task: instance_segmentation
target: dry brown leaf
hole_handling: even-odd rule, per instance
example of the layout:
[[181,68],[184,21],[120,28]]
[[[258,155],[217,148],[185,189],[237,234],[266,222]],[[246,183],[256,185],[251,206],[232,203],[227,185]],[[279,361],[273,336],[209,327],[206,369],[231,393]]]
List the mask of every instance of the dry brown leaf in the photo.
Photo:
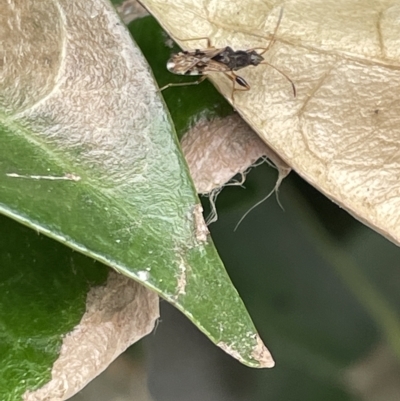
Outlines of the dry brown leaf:
[[[395,242],[400,244],[400,155],[397,141],[400,134],[400,102],[397,95],[400,88],[400,2],[391,0],[370,1],[348,0],[267,1],[213,0],[146,0],[142,1],[172,36],[181,38],[210,37],[213,45],[217,47],[231,46],[236,49],[265,47],[278,21],[280,10],[284,8],[283,18],[276,36],[276,41],[265,56],[268,61],[286,73],[296,83],[297,97],[293,97],[289,82],[276,71],[267,66],[249,67],[239,72],[251,86],[251,91],[236,94],[235,107],[264,140],[271,147],[304,178],[357,218]],[[231,82],[221,74],[215,74],[211,78],[221,92],[230,98]],[[184,48],[204,47],[204,41],[180,42]]]
[[64,338],[59,357],[55,362],[52,369],[52,378],[46,385],[39,389],[25,394],[24,401],[61,401],[70,398],[84,387],[95,377],[108,367],[111,362],[131,345],[152,331],[155,323],[159,316],[159,303],[157,294],[128,278],[115,272],[111,271],[106,286],[93,288],[88,294],[87,301],[87,310],[78,326]]

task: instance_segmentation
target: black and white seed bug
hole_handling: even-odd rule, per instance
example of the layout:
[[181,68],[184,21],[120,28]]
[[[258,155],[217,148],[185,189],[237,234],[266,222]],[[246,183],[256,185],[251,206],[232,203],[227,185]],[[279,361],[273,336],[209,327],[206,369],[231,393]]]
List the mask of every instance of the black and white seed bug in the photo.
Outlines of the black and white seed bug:
[[[270,48],[275,41],[275,37],[281,21],[283,13],[283,9],[281,9],[279,19],[267,48],[254,48],[246,50],[234,50],[229,46],[222,48],[216,48],[212,46],[209,38],[205,37],[186,39],[178,39],[182,41],[207,40],[207,48],[184,51],[174,54],[170,58],[167,63],[167,69],[172,73],[180,75],[197,76],[202,76],[197,81],[180,83],[170,83],[159,89],[162,91],[170,87],[175,86],[197,85],[205,80],[209,74],[218,73],[222,73],[232,81],[232,88],[231,99],[234,104],[234,93],[237,91],[247,91],[251,88],[244,78],[234,72],[249,66],[257,66],[261,64],[267,65],[274,69],[287,79],[291,84],[294,96],[296,98],[296,88],[292,80],[282,71],[265,60],[263,56]],[[260,54],[255,50],[262,50]],[[236,84],[240,85],[239,89]]]

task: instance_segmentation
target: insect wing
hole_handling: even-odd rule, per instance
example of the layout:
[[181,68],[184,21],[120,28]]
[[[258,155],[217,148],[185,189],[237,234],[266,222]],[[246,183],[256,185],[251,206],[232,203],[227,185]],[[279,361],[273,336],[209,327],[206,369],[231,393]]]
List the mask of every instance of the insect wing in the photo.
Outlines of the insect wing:
[[[194,73],[194,67],[200,62],[199,58],[193,55],[182,53],[177,53],[170,58],[167,63],[167,69],[172,73],[180,75],[191,74],[192,70]],[[202,75],[200,74],[192,74],[195,75]]]
[[210,59],[214,58],[216,56],[221,53],[226,49],[223,48],[212,48],[208,49],[205,49],[197,50],[189,52],[191,54],[195,54],[196,56],[203,57]]
[[214,64],[212,57],[216,56],[224,50],[222,49],[197,49],[192,51],[186,51],[175,54],[171,57],[167,63],[167,69],[171,72],[175,74],[184,75],[203,75],[204,72],[209,71],[221,71],[215,67],[213,69],[212,66],[208,68],[209,64]]
[[203,74],[205,74],[215,72],[224,72],[229,71],[229,67],[226,65],[222,63],[212,60],[210,60],[203,68]]

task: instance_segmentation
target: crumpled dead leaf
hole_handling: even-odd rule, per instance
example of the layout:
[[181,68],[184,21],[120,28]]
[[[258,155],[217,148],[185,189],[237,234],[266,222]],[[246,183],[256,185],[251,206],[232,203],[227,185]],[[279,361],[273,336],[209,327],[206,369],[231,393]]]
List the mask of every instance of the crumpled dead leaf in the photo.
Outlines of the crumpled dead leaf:
[[[274,44],[265,55],[266,60],[287,74],[296,83],[297,97],[293,97],[289,82],[276,71],[265,65],[243,69],[239,72],[251,86],[251,91],[235,94],[235,107],[270,147],[276,151],[287,163],[309,182],[357,218],[398,244],[400,243],[400,156],[397,138],[400,134],[400,102],[397,95],[400,88],[400,48],[397,43],[400,32],[400,5],[399,1],[317,0],[266,1],[214,0],[204,1],[182,0],[177,1],[143,0],[144,4],[172,36],[186,39],[208,36],[215,47],[231,46],[235,49],[244,49],[266,47],[277,22],[283,5],[284,13]],[[210,78],[229,100],[232,82],[221,74],[213,74]],[[180,42],[183,48],[204,47],[204,41]]]
[[254,132],[237,114],[222,118],[217,118],[211,121],[207,120],[201,120],[190,129],[183,137],[181,141],[181,147],[187,161],[198,193],[203,194],[208,194],[214,190],[218,189],[227,183],[237,174],[245,175],[246,171],[259,159],[265,156],[272,161],[279,170],[281,174],[286,176],[291,170],[284,163]]
[[[283,180],[291,171],[290,167],[256,135],[249,126],[239,115],[235,114],[224,118],[216,118],[212,120],[200,119],[183,137],[181,141],[182,150],[188,164],[198,194],[209,195],[212,211],[207,220],[209,224],[217,220],[217,210],[215,206],[216,197],[225,185],[243,185],[247,173],[253,166],[257,165],[258,160],[272,162],[278,171],[278,176],[275,186],[267,197],[278,189]],[[233,179],[237,175],[241,175],[241,181]]]

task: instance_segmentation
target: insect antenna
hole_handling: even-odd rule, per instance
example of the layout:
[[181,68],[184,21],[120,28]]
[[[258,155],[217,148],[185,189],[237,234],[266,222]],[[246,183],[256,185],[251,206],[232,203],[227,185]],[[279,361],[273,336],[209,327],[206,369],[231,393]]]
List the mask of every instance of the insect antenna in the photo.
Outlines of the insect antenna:
[[278,30],[283,16],[283,12],[284,8],[282,7],[280,11],[279,18],[271,39],[267,47],[262,49],[264,50],[259,54],[262,55],[268,51],[271,46],[272,46],[276,39],[276,34]]
[[[276,34],[279,28],[283,15],[284,8],[282,7],[280,11],[279,17],[271,39],[267,47],[265,48],[253,48],[247,51],[256,50],[263,50],[259,55],[261,56],[267,52],[275,42],[276,38]],[[282,71],[278,68],[268,62],[264,60],[259,64],[265,64],[273,68],[274,69],[287,79],[290,83],[293,91],[294,97],[296,97],[296,88],[292,80]]]
[[290,83],[291,84],[294,96],[295,98],[297,93],[296,91],[296,88],[294,82],[289,78],[287,74],[286,74],[278,68],[266,61],[263,61],[259,64],[265,64],[269,66],[274,69],[287,79]]

